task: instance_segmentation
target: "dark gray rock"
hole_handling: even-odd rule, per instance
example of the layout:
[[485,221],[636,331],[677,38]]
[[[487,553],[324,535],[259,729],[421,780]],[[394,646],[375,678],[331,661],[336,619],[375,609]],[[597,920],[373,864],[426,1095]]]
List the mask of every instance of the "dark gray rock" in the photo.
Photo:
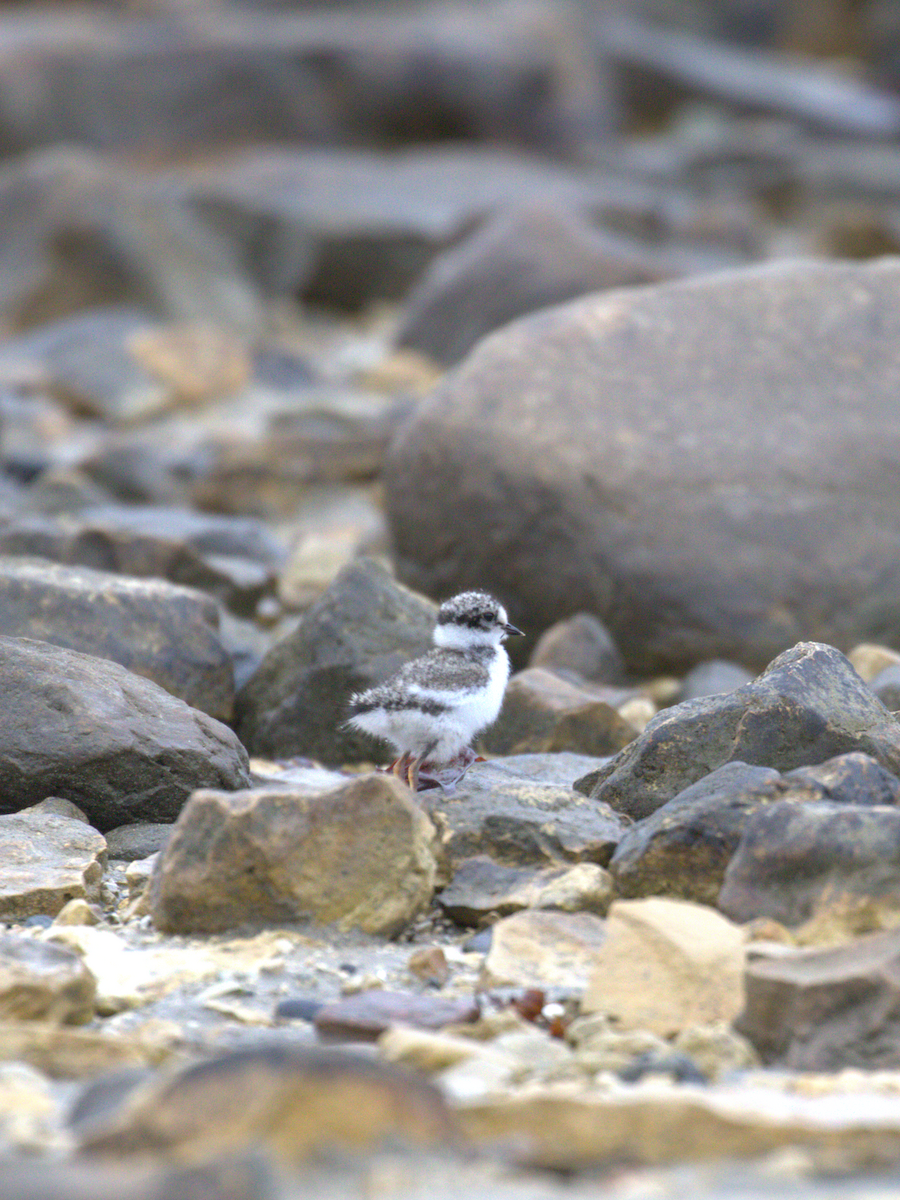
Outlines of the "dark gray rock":
[[458,362],[482,336],[523,314],[588,293],[618,287],[659,282],[684,273],[658,253],[625,238],[602,231],[575,212],[556,206],[531,206],[501,214],[463,242],[437,258],[405,302],[397,336],[399,344],[421,351],[443,365]]
[[756,680],[730,693],[689,701],[658,713],[641,735],[598,772],[577,781],[576,787],[635,819],[644,818],[718,766],[735,761],[786,771],[823,762],[837,755],[860,751],[869,755],[890,772],[900,771],[900,725],[866,686],[843,655],[832,647],[814,643],[802,643],[778,656]]
[[680,672],[711,657],[760,666],[802,637],[848,647],[860,641],[900,641],[900,499],[893,484],[900,466],[898,259],[870,263],[783,263],[586,298],[522,318],[485,339],[423,404],[391,445],[384,476],[399,577],[429,595],[477,585],[517,599],[512,619],[534,633],[577,611],[593,611],[608,625],[631,670]]
[[688,672],[683,681],[679,700],[683,701],[730,692],[754,679],[753,673],[737,664],[721,660],[711,660],[698,665]]
[[100,831],[138,820],[173,821],[192,790],[206,786],[236,789],[249,783],[246,753],[231,730],[150,682],[109,661],[37,641],[2,637],[0,641],[0,689],[6,698],[7,714],[0,730],[0,812],[16,812],[51,795],[63,797],[80,807]]
[[278,758],[305,755],[333,764],[384,757],[384,746],[343,728],[350,694],[385,680],[405,662],[430,648],[437,608],[395,583],[384,567],[372,560],[359,558],[342,570],[324,595],[304,615],[297,629],[268,652],[256,672],[240,690],[236,702],[236,730],[252,754]]
[[164,849],[173,830],[174,823],[154,822],[139,822],[116,827],[106,832],[107,854],[109,859],[130,862],[143,860]]
[[605,915],[614,896],[610,874],[594,863],[539,868],[505,867],[485,856],[477,856],[457,864],[451,883],[437,895],[436,902],[451,919],[464,926],[480,925],[528,908],[551,909],[568,912],[592,912]]
[[[773,768],[751,766],[739,761],[723,765],[626,830],[609,865],[618,893],[625,897],[664,895],[715,905],[728,864],[737,847],[750,813],[783,797],[789,788],[783,777]],[[812,798],[823,795],[823,789],[810,788],[807,794]]]
[[550,669],[565,675],[574,674],[589,681],[616,684],[621,683],[625,674],[621,656],[607,628],[592,613],[579,613],[550,627],[539,638],[529,661],[529,666]]
[[853,909],[897,908],[900,891],[900,811],[897,807],[848,805],[827,802],[806,804],[777,803],[752,815],[744,825],[741,839],[725,873],[717,906],[735,921],[745,922],[758,917],[770,917],[790,927],[826,913],[851,914]]
[[744,1010],[735,1023],[737,1030],[750,1040],[766,1063],[778,1063],[793,1070],[834,1071],[851,1066],[867,1070],[896,1069],[900,1064],[900,931],[869,936],[835,948],[802,950],[775,958],[762,957],[749,961],[745,975],[746,1001]]
[[868,805],[900,805],[900,778],[892,771],[887,770],[868,754],[858,753],[843,754],[820,763],[795,769],[785,776],[785,780],[791,787],[813,785],[823,789],[825,799],[841,804]]
[[230,659],[218,638],[219,608],[209,596],[157,579],[138,579],[76,567],[65,567],[42,560],[0,556],[0,635],[32,638],[115,661],[218,720],[229,721],[233,713],[234,677]]
[[595,760],[571,753],[561,752],[549,754],[526,754],[473,765],[454,793],[446,796],[436,790],[420,794],[420,799],[442,831],[443,847],[452,865],[477,855],[486,855],[505,866],[556,865],[562,862],[590,862],[607,865],[628,824],[606,804],[590,800],[572,789],[572,780]]
[[274,590],[276,573],[285,555],[284,549],[265,524],[254,519],[215,515],[165,507],[124,505],[88,508],[71,517],[8,517],[0,522],[0,554],[35,556],[136,577],[156,576],[210,593],[239,615],[252,615],[260,599]]

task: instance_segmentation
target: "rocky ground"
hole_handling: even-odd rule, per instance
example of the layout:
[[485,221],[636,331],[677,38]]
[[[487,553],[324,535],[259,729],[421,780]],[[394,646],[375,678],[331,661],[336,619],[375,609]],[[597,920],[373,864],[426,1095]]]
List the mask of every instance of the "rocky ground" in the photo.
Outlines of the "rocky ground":
[[[0,1200],[395,1198],[860,1198],[894,1195],[900,1182],[900,443],[897,17],[880,3],[579,5],[558,0],[487,0],[480,4],[217,7],[161,0],[120,8],[9,6],[0,11],[0,836]],[[438,600],[471,586],[494,590],[522,630],[503,709],[462,784],[417,793],[376,769],[386,750],[344,727],[347,700],[429,646]]]

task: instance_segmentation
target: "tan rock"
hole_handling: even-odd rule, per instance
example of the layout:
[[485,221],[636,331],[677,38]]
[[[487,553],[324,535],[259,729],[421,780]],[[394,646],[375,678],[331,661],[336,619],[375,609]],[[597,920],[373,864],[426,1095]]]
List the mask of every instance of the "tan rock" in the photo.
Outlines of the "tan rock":
[[99,924],[102,919],[102,911],[98,906],[89,904],[84,898],[76,898],[69,901],[60,911],[53,922],[54,926],[73,925],[89,925],[93,926]]
[[432,898],[436,874],[434,827],[407,787],[394,778],[374,775],[357,778],[338,788],[316,795],[301,790],[199,791],[190,797],[157,864],[152,881],[151,909],[156,927],[169,932],[216,931],[246,923],[308,919],[390,936],[402,929]]
[[717,1024],[689,1026],[681,1031],[674,1040],[675,1048],[689,1056],[708,1079],[717,1080],[733,1071],[744,1070],[760,1065],[760,1059],[750,1042],[725,1023],[721,1022]]
[[584,988],[592,973],[595,959],[605,940],[605,921],[589,913],[564,913],[547,910],[526,910],[500,920],[494,925],[491,947],[482,966],[481,985],[487,988],[501,986]]
[[92,903],[99,899],[101,882],[106,863],[106,842],[102,835],[87,823],[83,813],[68,802],[49,799],[15,813],[0,816],[0,860],[4,864],[0,882],[0,920],[21,921],[31,916],[41,914],[55,916],[69,900],[79,898]]
[[850,650],[847,656],[851,664],[864,681],[871,682],[883,669],[900,664],[900,653],[888,647],[871,643],[861,643]]
[[0,1021],[0,1060],[24,1062],[54,1078],[67,1079],[86,1079],[125,1068],[157,1065],[175,1056],[172,1036],[165,1039],[153,1038],[141,1032],[132,1036],[117,1035],[104,1031],[60,1027],[43,1022],[18,1022]]
[[67,1129],[63,1107],[53,1093],[49,1081],[32,1067],[20,1062],[0,1062],[0,1147],[12,1149],[20,1153],[66,1152],[72,1150],[73,1140]]
[[397,1067],[338,1051],[275,1043],[238,1051],[191,1065],[173,1074],[161,1074],[135,1090],[116,1111],[101,1114],[84,1140],[83,1150],[105,1156],[148,1156],[186,1163],[196,1163],[261,1147],[282,1164],[299,1165],[326,1151],[367,1151],[385,1143],[418,1146],[453,1146],[459,1139],[455,1120],[438,1092],[429,1083]]
[[607,918],[607,939],[595,955],[590,983],[582,1001],[582,1012],[603,1012],[615,1018],[624,1029],[647,1029],[667,1037],[690,1025],[732,1020],[742,1010],[743,998],[744,941],[741,929],[709,907],[662,897],[614,902]]
[[427,982],[432,982],[442,986],[449,978],[449,968],[446,957],[442,948],[438,946],[423,947],[413,952],[407,962],[407,970],[414,976]]
[[[247,384],[253,371],[245,344],[234,335],[209,325],[183,323],[144,329],[132,334],[127,343],[128,351],[151,377],[163,385],[165,398],[163,406],[192,405],[229,395]],[[142,411],[133,415],[142,417],[150,414]]]
[[93,1017],[96,988],[95,978],[78,956],[65,949],[21,936],[8,934],[0,936],[0,1021],[44,1021],[51,1024],[82,1024]]
[[900,1150],[900,1125],[895,1096],[856,1097],[851,1105],[845,1096],[804,1097],[744,1086],[713,1089],[643,1084],[639,1089],[607,1094],[565,1094],[547,1089],[478,1099],[458,1108],[463,1129],[477,1144],[513,1141],[526,1146],[523,1157],[529,1164],[552,1169],[577,1169],[622,1160],[642,1165],[757,1158],[789,1146],[808,1150],[815,1166],[846,1169],[894,1162]]

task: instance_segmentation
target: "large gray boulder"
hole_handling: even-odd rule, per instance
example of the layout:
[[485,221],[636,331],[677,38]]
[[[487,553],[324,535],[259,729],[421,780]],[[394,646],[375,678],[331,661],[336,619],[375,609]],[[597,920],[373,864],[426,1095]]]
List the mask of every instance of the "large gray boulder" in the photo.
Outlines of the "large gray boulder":
[[629,666],[635,670],[684,669],[704,659],[727,658],[758,669],[784,648],[805,637],[847,648],[861,640],[895,641],[900,635],[900,495],[895,486],[900,460],[899,259],[866,263],[782,263],[588,297],[520,319],[482,341],[406,424],[390,450],[384,479],[400,578],[429,595],[477,585],[515,599],[510,617],[533,634],[579,609],[594,612],[608,625]]
[[249,784],[247,753],[229,728],[113,662],[34,640],[0,636],[0,692],[4,699],[4,717],[0,725],[0,812],[16,812],[54,795],[75,803],[101,831],[132,821],[174,821],[191,792],[202,786],[233,790]]

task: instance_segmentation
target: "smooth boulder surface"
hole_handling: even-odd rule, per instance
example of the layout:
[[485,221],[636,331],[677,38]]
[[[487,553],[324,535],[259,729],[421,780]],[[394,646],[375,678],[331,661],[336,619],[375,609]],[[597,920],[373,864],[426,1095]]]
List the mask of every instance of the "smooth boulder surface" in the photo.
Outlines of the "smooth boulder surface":
[[843,654],[833,647],[815,643],[800,643],[777,657],[756,680],[730,693],[685,702],[657,714],[641,735],[598,772],[575,782],[577,788],[635,819],[645,818],[680,792],[724,763],[737,761],[784,771],[817,764],[838,755],[861,751],[892,773],[900,773],[900,724],[862,681]]
[[236,789],[249,783],[246,752],[230,729],[172,696],[157,685],[112,662],[30,639],[0,637],[0,685],[7,707],[0,735],[0,812],[17,812],[54,794],[74,802],[101,831],[139,820],[159,821],[174,820],[193,789],[208,786]]
[[394,937],[431,899],[436,879],[435,829],[407,787],[392,777],[370,775],[320,794],[288,789],[231,792],[197,791],[187,803],[155,865],[151,885],[150,908],[156,928],[175,933],[220,931],[247,923],[312,920]]
[[896,640],[900,634],[900,504],[894,484],[900,462],[898,258],[865,263],[785,262],[586,298],[523,318],[484,339],[423,405],[392,444],[384,479],[400,578],[429,595],[476,584],[517,599],[510,619],[534,633],[579,610],[593,611],[607,624],[632,671],[682,670],[706,659],[725,658],[757,668],[802,637],[849,647],[861,640]]
[[157,579],[140,579],[32,559],[0,557],[0,635],[32,638],[115,661],[218,720],[228,721],[232,715],[234,692],[233,668],[218,635],[219,606],[207,595]]
[[434,606],[395,583],[384,567],[370,559],[357,559],[342,570],[319,601],[306,612],[296,630],[274,646],[238,694],[236,702],[236,730],[251,754],[279,758],[304,754],[330,763],[389,758],[386,745],[344,728],[350,695],[380,682],[430,647],[436,614]]

